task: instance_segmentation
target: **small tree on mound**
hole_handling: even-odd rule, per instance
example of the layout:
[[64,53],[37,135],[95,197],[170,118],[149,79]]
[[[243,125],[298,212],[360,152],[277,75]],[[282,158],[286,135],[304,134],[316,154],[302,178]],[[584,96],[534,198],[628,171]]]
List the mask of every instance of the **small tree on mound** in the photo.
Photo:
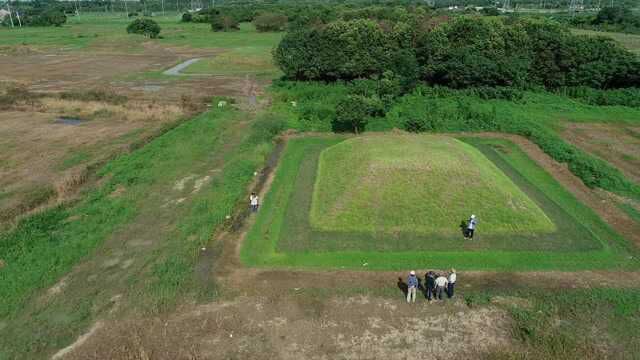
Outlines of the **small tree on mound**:
[[222,31],[226,32],[228,31],[239,30],[239,24],[237,20],[230,16],[224,15],[216,15],[211,18],[211,23],[212,31]]
[[345,132],[349,131],[354,132],[357,134],[363,131],[369,120],[372,111],[372,107],[368,98],[360,95],[349,95],[338,103],[336,107],[336,116],[332,123],[332,130],[335,132]]
[[140,34],[144,35],[145,37],[152,38],[157,38],[161,30],[159,26],[154,20],[148,19],[142,18],[144,19],[137,19],[135,20],[127,26],[127,33]]
[[281,31],[285,30],[287,23],[288,19],[286,15],[275,13],[264,13],[254,18],[253,23],[257,31],[262,32],[274,32]]

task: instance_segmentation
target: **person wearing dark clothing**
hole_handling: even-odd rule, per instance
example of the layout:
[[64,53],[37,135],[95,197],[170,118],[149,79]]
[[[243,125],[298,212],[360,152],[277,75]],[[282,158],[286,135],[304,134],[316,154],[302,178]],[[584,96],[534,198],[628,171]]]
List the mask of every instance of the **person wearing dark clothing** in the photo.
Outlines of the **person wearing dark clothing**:
[[457,279],[456,270],[452,268],[448,278],[447,292],[448,298],[452,298],[454,296],[454,292],[455,284]]
[[474,233],[476,226],[477,223],[476,216],[472,214],[467,224],[467,230],[465,238],[471,240],[473,240]]
[[426,274],[425,279],[426,295],[428,300],[431,301],[434,295],[435,285],[435,274],[431,271],[430,271]]

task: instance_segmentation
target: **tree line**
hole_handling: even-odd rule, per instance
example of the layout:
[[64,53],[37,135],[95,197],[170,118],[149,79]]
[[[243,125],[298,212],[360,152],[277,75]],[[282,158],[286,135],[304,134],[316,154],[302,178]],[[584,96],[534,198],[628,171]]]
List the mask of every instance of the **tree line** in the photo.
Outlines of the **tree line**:
[[406,18],[400,15],[396,20],[363,18],[336,21],[326,24],[318,23],[288,32],[273,53],[275,62],[289,79],[335,81],[382,76],[386,72],[392,72],[408,83],[419,81],[429,84],[460,88],[479,86],[514,86],[521,87],[535,85],[553,88],[572,86],[586,86],[599,89],[634,87],[640,86],[640,59],[613,41],[605,38],[572,35],[567,28],[549,19],[476,17],[436,18],[417,12]]

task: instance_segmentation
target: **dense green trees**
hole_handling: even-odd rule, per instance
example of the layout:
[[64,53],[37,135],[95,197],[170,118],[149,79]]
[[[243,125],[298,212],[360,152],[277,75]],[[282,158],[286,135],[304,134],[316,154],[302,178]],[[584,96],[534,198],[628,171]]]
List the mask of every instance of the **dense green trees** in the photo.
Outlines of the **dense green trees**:
[[587,86],[595,88],[620,88],[640,85],[640,59],[611,40],[573,35],[554,21],[525,19],[506,20],[478,17],[459,17],[449,21],[423,26],[426,20],[397,11],[395,21],[361,19],[354,15],[355,20],[339,20],[328,24],[297,29],[288,33],[274,52],[274,60],[288,78],[300,80],[347,80],[381,75],[386,71],[393,71],[410,84],[419,78],[428,83],[460,88],[479,86],[521,86],[540,85],[550,88],[569,86]]
[[210,20],[212,31],[223,31],[225,32],[230,31],[239,30],[239,22],[233,17],[229,15],[217,14],[212,16],[211,16]]
[[257,16],[253,19],[253,23],[257,31],[262,32],[271,32],[282,31],[286,29],[288,19],[286,15],[275,13],[267,12],[269,13],[263,13]]
[[151,38],[157,38],[161,30],[160,26],[152,19],[144,18],[139,18],[130,23],[127,27],[127,33],[140,34],[146,37]]
[[[54,26],[58,27],[63,25],[67,21],[67,17],[64,12],[62,7],[54,5],[49,6],[36,6],[27,8],[20,11],[20,21],[23,26]],[[10,26],[10,20],[7,15],[2,23],[0,21],[0,25]],[[17,23],[16,19],[13,21]]]

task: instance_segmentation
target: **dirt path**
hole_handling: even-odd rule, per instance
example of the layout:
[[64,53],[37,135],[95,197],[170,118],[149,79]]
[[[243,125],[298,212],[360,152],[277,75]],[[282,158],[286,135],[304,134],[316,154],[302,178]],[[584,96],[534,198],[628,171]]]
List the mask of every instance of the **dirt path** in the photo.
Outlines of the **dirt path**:
[[494,348],[510,346],[511,341],[509,317],[504,311],[494,307],[472,309],[460,301],[435,304],[418,303],[412,306],[398,300],[366,296],[340,297],[327,297],[317,294],[284,294],[278,297],[262,296],[238,297],[233,301],[201,305],[167,318],[131,319],[112,323],[109,330],[100,331],[65,358],[68,359],[310,359],[424,359],[426,354],[435,359],[453,358],[460,359],[473,359]]

